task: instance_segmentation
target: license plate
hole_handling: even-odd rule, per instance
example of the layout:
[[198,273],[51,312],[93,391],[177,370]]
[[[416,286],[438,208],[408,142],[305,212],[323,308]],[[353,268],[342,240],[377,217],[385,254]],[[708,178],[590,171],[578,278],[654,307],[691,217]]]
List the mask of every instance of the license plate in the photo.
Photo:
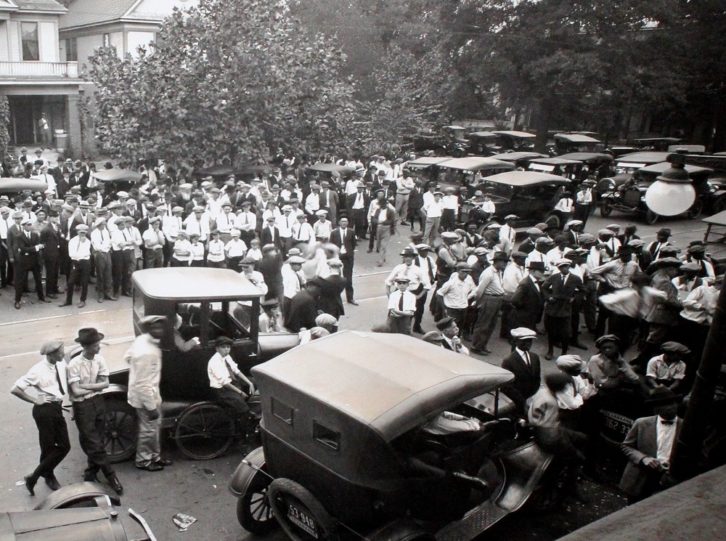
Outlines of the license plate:
[[288,520],[302,530],[317,540],[319,538],[315,521],[304,511],[292,504],[288,503],[287,514]]

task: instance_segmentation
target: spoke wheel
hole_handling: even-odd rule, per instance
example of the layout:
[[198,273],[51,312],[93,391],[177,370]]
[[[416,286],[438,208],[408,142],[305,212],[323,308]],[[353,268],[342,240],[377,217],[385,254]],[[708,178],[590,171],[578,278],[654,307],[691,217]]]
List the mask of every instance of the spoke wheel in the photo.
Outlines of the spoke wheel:
[[120,399],[108,399],[105,405],[106,409],[104,417],[104,427],[103,442],[110,463],[117,463],[130,459],[135,452],[138,428],[136,414],[133,408],[126,402]]
[[267,492],[271,479],[261,472],[257,472],[244,493],[238,500],[237,505],[237,517],[239,522],[245,530],[258,535],[264,535],[278,527],[278,523],[274,515],[267,496]]
[[221,456],[228,450],[233,440],[235,432],[234,421],[221,406],[210,403],[199,403],[191,406],[182,413],[175,428],[174,439],[181,452],[189,458],[196,460],[207,460]]

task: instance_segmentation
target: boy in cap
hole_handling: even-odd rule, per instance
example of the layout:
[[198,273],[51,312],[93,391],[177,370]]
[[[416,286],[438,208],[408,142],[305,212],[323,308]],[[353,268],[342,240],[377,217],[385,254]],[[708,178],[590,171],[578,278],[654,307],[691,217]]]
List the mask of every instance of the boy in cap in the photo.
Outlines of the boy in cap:
[[230,355],[231,349],[234,342],[230,337],[221,336],[215,340],[216,353],[208,360],[207,373],[209,378],[211,391],[216,401],[233,412],[236,417],[245,424],[250,420],[250,410],[246,401],[255,391],[254,385],[240,370]]
[[[34,488],[39,478],[43,476],[51,490],[57,490],[60,486],[53,472],[70,450],[70,445],[66,422],[63,416],[62,402],[67,389],[66,364],[64,360],[64,346],[60,340],[51,340],[42,345],[40,352],[44,359],[33,365],[27,373],[16,381],[10,392],[25,402],[33,404],[32,415],[38,430],[41,452],[39,464],[32,473],[24,478],[26,487],[30,494],[34,496]],[[28,394],[30,388],[35,392]]]
[[662,354],[652,358],[647,362],[646,379],[651,387],[663,386],[678,394],[683,393],[687,390],[685,386],[686,371],[687,367],[683,359],[690,355],[691,351],[686,346],[674,341],[666,341],[661,346]]
[[247,246],[241,239],[241,233],[239,229],[232,229],[230,232],[230,240],[224,245],[224,251],[226,258],[227,268],[236,269],[239,267],[239,263],[243,258],[247,250]]
[[389,295],[388,302],[388,325],[390,332],[411,335],[411,324],[416,308],[416,299],[415,295],[408,291],[410,279],[401,275],[395,279],[396,289]]
[[98,472],[102,471],[112,487],[120,496],[123,492],[123,488],[108,460],[104,444],[105,416],[105,401],[100,392],[109,386],[109,369],[103,357],[99,355],[100,343],[105,336],[94,328],[81,328],[75,341],[83,348],[82,353],[71,359],[67,367],[69,393],[73,408],[74,419],[78,428],[80,445],[89,460],[83,477],[84,481],[96,482]]

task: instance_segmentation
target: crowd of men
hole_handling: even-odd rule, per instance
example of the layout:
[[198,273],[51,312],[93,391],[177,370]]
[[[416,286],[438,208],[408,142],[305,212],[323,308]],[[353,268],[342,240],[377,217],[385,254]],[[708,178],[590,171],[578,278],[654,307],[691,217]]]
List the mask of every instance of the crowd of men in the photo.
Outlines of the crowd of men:
[[[285,163],[249,180],[187,177],[159,168],[141,166],[143,181],[128,192],[108,190],[94,179],[92,166],[65,162],[54,170],[36,162],[38,176],[47,180],[48,190],[42,197],[0,201],[0,235],[3,241],[2,286],[15,280],[15,307],[19,309],[31,271],[40,301],[62,294],[59,277],[66,276],[64,307],[71,304],[76,288],[80,291],[80,306],[85,305],[90,280],[94,279],[97,302],[114,301],[120,295],[131,296],[131,272],[140,268],[199,266],[224,267],[242,271],[265,295],[260,330],[302,332],[311,340],[327,333],[320,314],[336,320],[344,313],[342,292],[349,304],[356,304],[352,279],[357,242],[368,241],[367,252],[377,251],[379,267],[386,263],[388,242],[404,226],[411,227],[410,242],[385,281],[388,297],[385,322],[374,330],[419,335],[428,341],[464,354],[490,355],[494,333],[511,344],[512,352],[502,364],[517,376],[505,391],[521,415],[539,428],[542,445],[578,457],[583,453],[577,437],[594,407],[623,393],[673,402],[687,394],[714,312],[722,280],[699,241],[680,247],[671,242],[671,231],[663,227],[649,244],[639,238],[636,227],[611,224],[593,234],[583,232],[587,216],[580,213],[562,225],[542,223],[526,230],[526,238],[520,242],[514,229],[519,216],[507,215],[501,223],[473,221],[459,226],[462,197],[454,188],[440,192],[436,184],[406,169],[404,161],[375,156],[368,161],[339,160],[347,168],[333,174],[310,173],[306,163]],[[556,362],[562,372],[541,381],[540,358],[529,349],[539,334],[547,337],[545,360]],[[584,361],[570,350],[585,350],[581,333],[590,332],[599,352]],[[437,329],[426,333],[421,323],[428,304]],[[671,447],[657,440],[657,456],[661,470]],[[486,196],[474,195],[486,216],[494,212]],[[635,466],[656,471],[651,461],[641,461]]]

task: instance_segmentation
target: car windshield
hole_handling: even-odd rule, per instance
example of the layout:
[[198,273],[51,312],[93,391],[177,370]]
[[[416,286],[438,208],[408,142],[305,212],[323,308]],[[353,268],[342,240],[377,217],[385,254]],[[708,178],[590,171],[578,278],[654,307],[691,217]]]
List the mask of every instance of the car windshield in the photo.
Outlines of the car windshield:
[[496,202],[501,201],[511,201],[514,190],[514,187],[509,185],[495,182],[486,181],[478,187],[479,189],[490,194],[492,201]]

